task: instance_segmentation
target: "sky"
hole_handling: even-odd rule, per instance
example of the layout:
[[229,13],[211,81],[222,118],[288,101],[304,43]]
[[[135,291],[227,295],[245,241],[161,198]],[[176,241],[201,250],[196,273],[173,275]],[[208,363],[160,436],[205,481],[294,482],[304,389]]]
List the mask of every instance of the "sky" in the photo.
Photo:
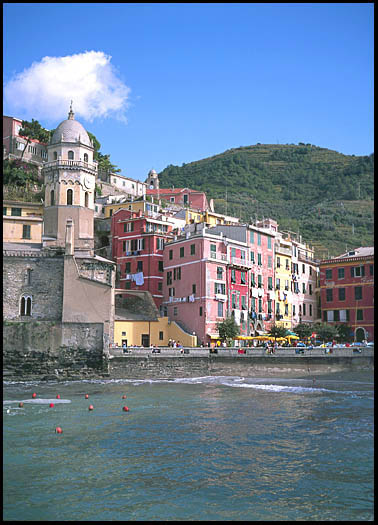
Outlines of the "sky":
[[374,3],[368,3],[208,3],[139,3],[54,3],[5,3],[3,13],[3,114],[27,120],[36,119],[47,129],[56,128],[68,115],[71,99],[75,116],[101,143],[101,154],[109,154],[111,162],[119,167],[123,176],[144,181],[152,168],[159,172],[170,164],[179,166],[224,152],[228,149],[257,144],[289,144],[308,143],[350,155],[370,155],[373,151],[373,51]]

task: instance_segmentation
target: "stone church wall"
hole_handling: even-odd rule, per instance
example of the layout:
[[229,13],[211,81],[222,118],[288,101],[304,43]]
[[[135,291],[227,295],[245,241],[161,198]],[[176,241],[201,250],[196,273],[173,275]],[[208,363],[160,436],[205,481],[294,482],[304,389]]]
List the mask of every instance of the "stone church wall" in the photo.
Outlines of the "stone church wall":
[[[3,255],[3,313],[4,319],[11,320],[21,320],[20,313],[20,303],[22,295],[32,296],[32,319],[39,320],[61,320],[62,316],[63,296],[63,278],[64,272],[63,267],[64,261],[63,257],[34,255],[22,255],[19,251],[20,255]],[[28,272],[30,276],[30,280],[28,283]]]

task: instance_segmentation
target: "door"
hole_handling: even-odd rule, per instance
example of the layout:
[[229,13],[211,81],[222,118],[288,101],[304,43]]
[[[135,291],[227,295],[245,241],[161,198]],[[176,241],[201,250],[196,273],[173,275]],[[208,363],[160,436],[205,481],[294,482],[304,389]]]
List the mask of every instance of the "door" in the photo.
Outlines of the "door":
[[149,334],[142,334],[141,339],[141,343],[143,347],[149,347],[150,345],[150,338]]

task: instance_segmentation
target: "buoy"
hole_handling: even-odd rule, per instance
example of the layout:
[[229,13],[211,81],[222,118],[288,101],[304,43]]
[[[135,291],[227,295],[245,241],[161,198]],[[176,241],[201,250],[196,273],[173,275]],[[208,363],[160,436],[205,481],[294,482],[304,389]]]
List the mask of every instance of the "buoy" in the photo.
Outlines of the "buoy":
[[37,394],[35,393],[33,393],[32,396],[32,398],[36,398]]
[[18,406],[21,408],[25,405],[24,404],[23,402],[20,402]]
[[129,411],[129,408],[126,406],[124,406],[123,409],[123,411],[127,411],[125,412]]
[[56,397],[58,399],[60,399],[60,395],[58,393]]
[[126,399],[126,395],[124,395],[123,394],[122,399]]
[[85,394],[85,399],[88,399],[89,397],[89,395],[87,394]]
[[61,428],[62,427],[56,427],[55,432],[55,433],[60,434],[63,432]]
[[49,407],[54,407],[54,405],[55,404],[51,403],[50,402]]
[[7,414],[9,414],[10,413],[10,409],[7,409]]
[[90,410],[90,411],[94,409],[93,405],[89,405],[88,410]]

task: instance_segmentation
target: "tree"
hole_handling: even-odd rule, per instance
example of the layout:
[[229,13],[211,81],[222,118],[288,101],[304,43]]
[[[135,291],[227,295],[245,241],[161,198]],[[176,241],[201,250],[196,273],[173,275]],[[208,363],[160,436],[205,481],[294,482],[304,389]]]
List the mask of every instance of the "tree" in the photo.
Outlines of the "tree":
[[26,187],[28,183],[38,184],[38,171],[37,167],[27,163],[23,163],[18,159],[3,159],[3,185],[10,185]]
[[324,341],[330,341],[336,338],[338,334],[338,331],[336,326],[328,324],[329,323],[317,323],[315,324],[314,325],[314,330],[319,338],[320,339]]
[[302,340],[310,337],[314,330],[313,331],[313,326],[307,323],[299,323],[298,325],[294,327],[294,331]]
[[223,341],[227,341],[227,345],[230,345],[232,340],[239,335],[240,331],[239,327],[236,323],[233,317],[228,317],[221,323],[217,323],[217,327],[220,339]]
[[121,172],[121,168],[120,170],[116,165],[113,165],[110,161],[110,156],[109,154],[105,155],[102,155],[99,151],[98,154],[98,170],[106,173],[107,174],[112,173],[116,173]]
[[286,328],[284,326],[280,326],[275,324],[273,324],[268,333],[269,333],[269,335],[275,338],[285,337],[286,336],[288,332]]
[[[340,324],[337,327],[338,336],[336,337],[338,341],[343,342],[352,342],[353,340],[353,335],[352,336],[351,333],[351,327],[346,324]],[[353,331],[352,330],[352,335],[353,333]]]
[[50,132],[42,127],[37,120],[32,119],[31,122],[24,120],[22,122],[22,127],[19,131],[19,135],[27,139],[27,142],[21,156],[21,161],[28,146],[32,139],[37,140],[43,143],[47,144],[50,139]]

